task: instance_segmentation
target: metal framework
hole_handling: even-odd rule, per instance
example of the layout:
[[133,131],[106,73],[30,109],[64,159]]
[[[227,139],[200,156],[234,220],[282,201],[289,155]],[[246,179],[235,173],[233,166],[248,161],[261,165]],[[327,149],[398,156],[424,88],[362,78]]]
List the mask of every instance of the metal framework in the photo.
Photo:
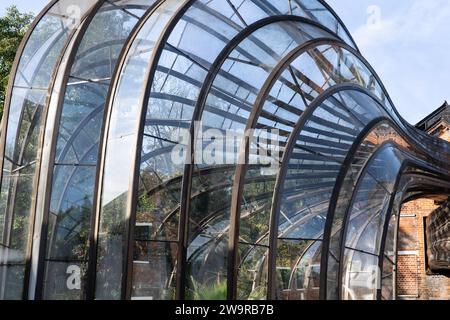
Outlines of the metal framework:
[[[331,8],[322,0],[53,0],[36,19],[19,48],[8,91],[0,139],[0,299],[347,299],[395,299],[397,229],[401,204],[412,197],[450,193],[450,145],[416,130],[399,116],[378,76],[361,54],[347,29]],[[199,136],[205,129],[220,134],[232,129],[246,132],[233,142],[237,164],[197,163],[197,156],[211,148]],[[182,165],[174,162],[170,156],[179,149],[187,151]],[[188,141],[178,141],[175,137],[185,131],[190,133]],[[268,167],[268,159],[279,166],[278,170]],[[263,133],[272,132],[271,142]]]

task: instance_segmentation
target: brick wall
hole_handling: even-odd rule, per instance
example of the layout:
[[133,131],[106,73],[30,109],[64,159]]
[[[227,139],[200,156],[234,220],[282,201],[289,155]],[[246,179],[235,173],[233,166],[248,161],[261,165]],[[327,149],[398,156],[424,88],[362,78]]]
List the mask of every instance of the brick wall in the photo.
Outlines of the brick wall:
[[399,271],[397,277],[397,295],[403,298],[416,299],[419,297],[419,291],[420,281],[418,269],[419,265],[418,262],[417,255],[412,254],[404,255],[398,255],[398,269]]
[[[401,212],[398,249],[399,251],[397,273],[397,294],[399,299],[436,300],[450,300],[450,278],[443,276],[427,274],[425,256],[426,258],[425,247],[424,218],[431,214],[437,207],[433,200],[425,199],[420,199],[403,205]],[[450,142],[450,131],[447,129],[441,131],[439,137]]]

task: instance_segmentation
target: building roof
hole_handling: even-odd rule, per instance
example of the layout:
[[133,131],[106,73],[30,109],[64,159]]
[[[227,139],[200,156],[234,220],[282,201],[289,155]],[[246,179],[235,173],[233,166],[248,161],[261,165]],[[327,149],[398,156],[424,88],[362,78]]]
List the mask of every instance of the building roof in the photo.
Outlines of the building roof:
[[445,100],[444,104],[429,115],[416,124],[416,127],[421,130],[427,132],[434,127],[440,122],[446,122],[446,124],[450,124],[450,105]]

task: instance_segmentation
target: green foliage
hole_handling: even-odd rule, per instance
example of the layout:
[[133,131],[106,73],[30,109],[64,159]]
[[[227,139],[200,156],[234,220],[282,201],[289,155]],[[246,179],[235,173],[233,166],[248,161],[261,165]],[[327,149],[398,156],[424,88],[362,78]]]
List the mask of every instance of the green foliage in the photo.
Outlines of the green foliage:
[[203,285],[199,283],[192,278],[191,277],[193,292],[188,292],[188,299],[193,300],[226,300],[227,296],[227,285],[226,281],[218,283],[211,285]]
[[16,6],[12,6],[6,9],[6,15],[0,18],[0,119],[3,114],[4,103],[9,77],[10,71],[13,65],[16,53],[22,39],[34,18],[33,14],[27,13],[20,13]]
[[264,286],[258,286],[260,287],[256,287],[251,293],[248,299],[249,300],[253,300],[258,301],[265,300],[267,297],[267,288]]
[[157,207],[154,201],[149,196],[147,193],[142,193],[139,197],[138,207],[141,212],[152,213],[155,209],[156,211]]
[[[226,281],[224,281],[210,285],[203,285],[197,282],[191,277],[192,286],[193,290],[187,293],[187,298],[191,300],[207,300],[226,300],[227,296],[227,285]],[[245,300],[265,300],[267,293],[265,286],[261,286],[251,290],[250,294],[245,296],[240,297],[240,299]]]
[[[245,265],[240,267],[237,285],[238,287],[237,294],[238,292],[238,300],[265,300],[267,296],[267,290],[266,286],[262,282],[266,279],[260,279],[259,284],[255,282],[255,274]],[[257,286],[253,287],[254,283]]]

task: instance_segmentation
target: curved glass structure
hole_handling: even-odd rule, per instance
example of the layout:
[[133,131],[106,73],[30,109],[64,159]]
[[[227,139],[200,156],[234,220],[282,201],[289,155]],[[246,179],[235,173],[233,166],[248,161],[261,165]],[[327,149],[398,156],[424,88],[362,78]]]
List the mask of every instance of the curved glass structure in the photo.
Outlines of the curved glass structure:
[[450,145],[416,130],[399,116],[378,76],[361,55],[353,39],[333,10],[323,0],[54,0],[39,15],[20,47],[8,91],[0,143],[1,187],[0,200],[0,299],[273,299],[296,300],[338,299],[395,299],[399,207],[412,195],[448,194],[450,187]]

